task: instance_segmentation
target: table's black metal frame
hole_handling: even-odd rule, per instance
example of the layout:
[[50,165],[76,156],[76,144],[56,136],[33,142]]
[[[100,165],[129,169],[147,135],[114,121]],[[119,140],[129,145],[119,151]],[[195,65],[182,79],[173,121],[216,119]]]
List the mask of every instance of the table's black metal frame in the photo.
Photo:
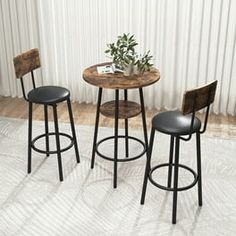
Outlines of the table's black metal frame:
[[[134,160],[140,157],[145,153],[147,154],[148,144],[147,128],[146,121],[145,109],[144,105],[143,90],[142,88],[138,88],[139,92],[141,111],[143,127],[144,137],[144,143],[140,140],[138,139],[128,135],[128,118],[125,118],[125,134],[124,136],[120,136],[118,135],[119,111],[119,89],[115,89],[115,113],[114,120],[115,118],[114,132],[114,136],[109,137],[104,139],[97,142],[98,130],[99,125],[100,109],[102,98],[103,87],[102,89],[100,86],[99,90],[98,95],[95,125],[93,144],[91,166],[92,170],[94,168],[95,158],[95,156],[96,152],[99,156],[108,160],[114,161],[113,183],[113,187],[116,188],[117,186],[117,162],[121,162],[130,161]],[[118,159],[118,139],[121,138],[125,138],[125,154],[127,158],[129,155],[129,147],[128,138],[133,139],[139,142],[143,145],[144,149],[142,153],[132,158],[120,159]],[[100,153],[97,149],[98,149],[98,145],[102,142],[110,138],[114,138],[114,158],[108,158]],[[127,89],[124,89],[124,100],[127,101],[128,99],[128,93]]]

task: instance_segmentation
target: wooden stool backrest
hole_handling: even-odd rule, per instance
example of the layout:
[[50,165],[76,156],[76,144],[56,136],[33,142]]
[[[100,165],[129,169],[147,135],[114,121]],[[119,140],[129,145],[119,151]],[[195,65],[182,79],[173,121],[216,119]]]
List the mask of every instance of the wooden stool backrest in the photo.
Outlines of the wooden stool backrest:
[[21,54],[13,58],[15,59],[13,59],[15,70],[16,78],[21,78],[26,74],[40,67],[41,66],[40,62],[39,51],[37,48],[35,48]]
[[182,112],[184,115],[195,112],[209,106],[214,101],[217,84],[217,81],[213,81],[201,87],[186,91],[183,97],[182,110]]

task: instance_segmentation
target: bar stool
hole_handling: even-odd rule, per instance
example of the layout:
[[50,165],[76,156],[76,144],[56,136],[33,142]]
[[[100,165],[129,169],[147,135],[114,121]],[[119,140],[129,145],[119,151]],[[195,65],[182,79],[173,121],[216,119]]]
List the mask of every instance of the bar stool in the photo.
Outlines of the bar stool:
[[[161,189],[174,192],[173,193],[172,223],[176,224],[177,198],[178,191],[183,191],[192,188],[198,182],[198,200],[199,206],[202,206],[202,189],[201,166],[200,134],[205,132],[207,125],[209,109],[214,100],[217,83],[217,81],[214,81],[204,86],[191,90],[185,92],[183,99],[182,112],[178,111],[169,111],[161,113],[153,117],[152,121],[152,125],[148,155],[145,172],[142,193],[141,200],[141,204],[144,204],[147,184],[148,180],[155,186]],[[167,163],[157,165],[151,168],[151,160],[155,130],[165,134],[170,135],[170,145],[169,162]],[[196,133],[197,161],[197,173],[189,167],[185,165],[179,164],[179,150],[180,140],[189,141],[194,133]],[[193,174],[194,180],[190,185],[182,187],[178,187],[178,174],[179,168],[183,168]],[[160,184],[152,178],[153,173],[159,169],[168,166],[168,174],[167,187]],[[201,130],[201,121],[195,116],[195,112],[204,108],[206,108],[204,123]],[[174,169],[173,187],[171,186],[172,174],[172,165]],[[173,164],[174,143],[175,141],[175,159]]]
[[[46,154],[47,157],[51,154],[57,154],[59,173],[59,177],[60,181],[63,181],[63,173],[62,168],[61,153],[69,149],[74,146],[77,164],[80,160],[75,130],[72,111],[70,99],[70,91],[65,88],[57,86],[46,86],[36,87],[35,83],[34,74],[34,70],[41,67],[40,61],[39,50],[37,49],[32,49],[17,56],[13,59],[16,77],[16,78],[20,78],[23,95],[24,99],[28,102],[29,106],[28,123],[28,173],[31,173],[31,163],[32,149],[40,153]],[[32,139],[32,118],[33,104],[40,104],[44,106],[45,129],[45,133],[42,134]],[[67,103],[72,135],[60,132],[59,131],[57,111],[57,104],[66,101]],[[31,73],[31,76],[33,88],[26,96],[23,78],[24,74],[25,75],[29,73]],[[53,110],[54,120],[55,132],[49,132],[48,121],[48,106],[52,106]],[[60,136],[66,137],[70,140],[70,144],[66,148],[61,148],[60,141]],[[50,150],[49,143],[49,136],[55,136],[56,140],[56,150]],[[40,138],[45,138],[45,142],[46,150],[43,150],[36,147],[36,143]]]

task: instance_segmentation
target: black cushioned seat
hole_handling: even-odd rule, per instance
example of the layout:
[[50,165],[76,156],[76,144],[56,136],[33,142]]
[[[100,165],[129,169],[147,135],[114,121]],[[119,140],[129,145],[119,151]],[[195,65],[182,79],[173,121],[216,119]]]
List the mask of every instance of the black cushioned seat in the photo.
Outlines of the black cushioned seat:
[[[190,115],[183,115],[181,111],[176,110],[174,111],[169,111],[161,113],[155,116],[152,120],[152,127],[157,130],[163,133],[174,135],[188,135],[190,130],[189,128],[191,124],[192,116]],[[200,120],[196,117],[194,119],[193,127],[191,131],[193,133],[197,132],[200,128],[201,124]]]
[[32,90],[28,93],[28,100],[34,103],[43,104],[50,104],[62,102],[67,100],[70,96],[70,91],[67,89],[62,87],[56,86],[41,86],[43,87],[38,87]]

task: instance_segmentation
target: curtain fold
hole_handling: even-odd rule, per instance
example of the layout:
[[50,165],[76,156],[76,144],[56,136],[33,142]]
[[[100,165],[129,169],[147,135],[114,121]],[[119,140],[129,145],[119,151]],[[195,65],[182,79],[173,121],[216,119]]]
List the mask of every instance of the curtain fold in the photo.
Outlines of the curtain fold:
[[[155,84],[144,89],[145,101],[146,105],[151,108],[163,108],[172,109],[181,107],[182,94],[185,90],[201,85],[214,79],[218,79],[218,87],[215,101],[212,111],[218,113],[236,115],[236,57],[235,53],[236,47],[236,1],[230,0],[101,0],[0,0],[0,52],[1,56],[0,63],[0,95],[7,96],[22,96],[20,87],[15,78],[12,60],[15,55],[34,47],[39,48],[42,62],[42,70],[37,72],[38,84],[53,84],[68,87],[71,91],[72,99],[81,102],[91,102],[96,103],[97,95],[97,88],[85,83],[82,78],[82,73],[85,68],[94,64],[111,60],[104,55],[106,44],[115,41],[118,35],[125,33],[135,34],[137,40],[140,53],[150,50],[154,58],[154,65],[161,71],[161,80]],[[113,93],[110,89],[104,92],[104,99],[113,99]],[[133,90],[130,96],[133,100],[138,100],[138,93]]]

